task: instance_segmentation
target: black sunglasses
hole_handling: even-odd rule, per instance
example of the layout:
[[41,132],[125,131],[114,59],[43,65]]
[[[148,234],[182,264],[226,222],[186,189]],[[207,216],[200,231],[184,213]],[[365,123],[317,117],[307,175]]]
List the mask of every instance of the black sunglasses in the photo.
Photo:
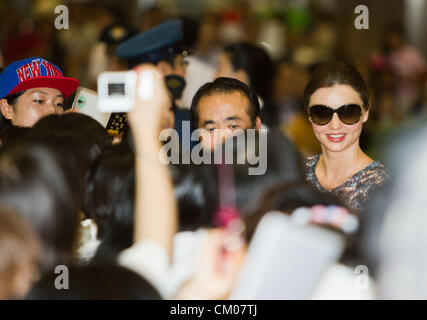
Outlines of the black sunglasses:
[[357,104],[346,104],[336,109],[323,105],[314,105],[309,108],[309,114],[310,118],[315,124],[320,125],[326,125],[330,122],[332,118],[334,113],[337,113],[340,120],[347,125],[351,125],[357,123],[361,119],[362,113],[362,107]]

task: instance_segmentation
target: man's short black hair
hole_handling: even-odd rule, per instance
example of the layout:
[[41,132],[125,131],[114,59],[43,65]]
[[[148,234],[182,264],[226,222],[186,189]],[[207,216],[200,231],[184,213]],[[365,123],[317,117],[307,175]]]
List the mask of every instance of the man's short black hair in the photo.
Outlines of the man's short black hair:
[[273,64],[271,59],[267,52],[260,46],[244,42],[240,42],[238,43],[233,43],[228,45],[224,48],[224,52],[229,55],[229,60],[234,71],[243,70],[247,75],[249,79],[249,84],[252,89],[257,92],[264,101],[270,100],[273,69]]
[[256,93],[248,86],[244,83],[236,79],[232,78],[223,77],[219,77],[212,82],[209,82],[200,87],[194,96],[192,100],[191,107],[191,114],[193,123],[195,127],[198,127],[199,118],[197,109],[199,102],[202,97],[211,95],[216,93],[219,94],[229,94],[238,91],[245,95],[248,98],[249,102],[248,114],[250,118],[253,127],[255,127],[256,119],[260,113],[260,107],[258,97]]

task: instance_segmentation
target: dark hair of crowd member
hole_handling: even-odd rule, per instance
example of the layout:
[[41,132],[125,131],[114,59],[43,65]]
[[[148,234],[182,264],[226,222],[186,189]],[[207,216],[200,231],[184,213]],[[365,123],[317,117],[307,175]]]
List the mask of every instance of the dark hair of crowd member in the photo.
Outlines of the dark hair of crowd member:
[[[122,179],[121,188],[116,197],[110,213],[102,221],[102,235],[101,243],[91,263],[108,262],[115,261],[119,253],[133,244],[135,183],[134,170],[132,170]],[[170,168],[174,183],[174,190],[178,205],[179,221],[178,231],[194,231],[202,227],[213,227],[212,221],[206,201],[207,197],[203,185],[203,181],[209,181],[201,178],[206,172],[195,165],[171,165]]]
[[248,98],[249,102],[248,114],[252,123],[253,127],[255,127],[256,118],[260,115],[260,107],[257,95],[252,89],[242,82],[236,79],[224,77],[220,77],[211,82],[209,82],[201,86],[194,96],[192,100],[191,107],[191,114],[193,123],[197,128],[199,119],[198,114],[198,108],[199,102],[202,97],[209,96],[213,94],[228,94],[236,92],[240,92]]
[[66,290],[59,290],[53,285],[58,274],[51,273],[47,275],[38,283],[33,287],[27,296],[25,300],[125,300],[161,300],[160,294],[157,291],[149,282],[132,271],[126,268],[113,264],[97,264],[84,267],[73,266],[69,267],[69,288]]
[[235,72],[240,69],[244,71],[248,74],[251,88],[265,100],[269,100],[272,78],[273,68],[273,64],[267,52],[261,47],[248,43],[240,42],[242,43],[237,43],[226,46],[224,50],[230,57],[230,61]]
[[72,198],[71,193],[63,173],[51,152],[40,146],[23,144],[8,148],[1,148],[0,153],[0,202],[4,208],[9,208],[23,216],[35,230],[40,238],[42,247],[41,272],[51,271],[53,267],[59,264],[67,264],[71,258],[77,233],[78,221],[78,211]]
[[189,16],[183,16],[179,18],[182,22],[182,40],[183,46],[189,49],[193,49],[196,44],[198,39],[199,33],[200,24],[198,20]]
[[206,189],[204,185],[211,177],[207,176],[210,172],[205,170],[203,165],[200,166],[192,164],[186,165],[183,164],[179,165],[170,165],[171,174],[173,179],[175,196],[177,200],[178,210],[178,218],[179,222],[178,227],[178,231],[195,231],[199,228],[208,228],[213,226],[210,211],[211,204],[206,202],[210,199],[206,194]]
[[115,198],[110,214],[102,220],[102,240],[91,263],[104,263],[115,262],[118,255],[121,251],[130,247],[133,243],[134,217],[135,181],[134,170],[130,170],[122,180],[122,184],[121,189]]
[[[292,214],[294,210],[300,207],[312,207],[317,205],[328,206],[339,206],[345,208],[345,204],[337,197],[331,194],[323,193],[315,189],[305,181],[301,180],[293,183],[282,182],[266,190],[255,206],[249,210],[244,211],[242,215],[245,225],[245,230],[244,234],[247,242],[250,242],[259,223],[266,213],[273,211],[278,211],[288,215]],[[356,230],[355,234],[347,234],[335,226],[324,224],[316,224],[316,226],[341,235],[345,241],[345,248],[339,260],[341,263],[353,265],[356,257],[356,251],[360,237],[360,230]]]
[[[13,106],[14,108],[16,104],[19,97],[24,94],[26,90],[25,90],[17,93],[6,96],[4,99],[6,99],[8,104]],[[3,130],[7,128],[12,126],[12,124],[10,120],[5,118],[0,111],[0,130]]]
[[[302,157],[295,145],[280,132],[276,130],[272,130],[267,133],[256,133],[257,137],[262,134],[267,134],[267,138],[263,140],[256,137],[255,154],[261,157],[263,152],[265,153],[267,167],[265,173],[260,175],[248,175],[249,168],[256,167],[251,155],[245,149],[246,154],[245,163],[241,164],[234,162],[232,169],[234,177],[234,190],[236,207],[245,223],[245,233],[247,240],[250,240],[257,225],[264,214],[271,210],[284,210],[289,214],[298,207],[319,204],[327,205],[332,204],[341,205],[340,201],[332,196],[320,194],[314,190],[305,180],[305,174]],[[209,190],[207,194],[214,198],[209,201],[219,203],[219,195],[218,184],[211,183],[206,185]],[[229,140],[232,144],[235,160],[242,151],[232,140],[237,141],[238,137]],[[281,191],[277,194],[273,193],[277,189]],[[266,143],[265,150],[262,145]]]
[[12,146],[17,144],[17,143],[25,141],[29,132],[30,128],[28,127],[10,126],[0,131],[0,146],[3,147]]
[[123,188],[123,182],[128,175],[134,172],[134,154],[126,144],[120,144],[106,148],[94,162],[86,177],[84,197],[85,205],[85,212],[87,217],[92,219],[96,222],[98,229],[97,238],[101,240],[104,236],[104,230],[113,211],[117,196]]
[[[247,227],[246,234],[248,242],[251,238],[258,223],[264,215],[266,213],[270,211],[280,211],[286,214],[290,214],[299,207],[311,207],[315,205],[320,205],[327,206],[332,205],[345,207],[341,200],[330,194],[322,193],[312,188],[306,181],[301,180],[293,183],[281,182],[266,190],[261,197],[259,203],[254,207],[244,212],[244,219]],[[331,227],[327,227],[337,231],[339,230]]]
[[39,120],[30,130],[28,139],[29,141],[39,143],[49,147],[54,151],[64,171],[71,186],[77,207],[84,213],[84,182],[87,172],[101,152],[112,144],[110,137],[103,127],[97,121],[86,115],[77,113],[67,113],[62,115],[55,114],[49,115]]
[[311,96],[317,89],[329,87],[336,85],[349,85],[358,93],[363,103],[363,108],[367,111],[370,107],[370,93],[366,83],[358,70],[351,64],[341,61],[335,61],[323,64],[314,70],[310,77],[310,80],[305,89],[304,94],[304,105],[306,109],[309,105],[309,101]]
[[271,127],[278,125],[277,113],[278,113],[277,107],[272,100],[272,87],[274,75],[274,65],[269,55],[262,47],[248,43],[242,42],[231,44],[225,47],[224,52],[229,55],[230,62],[234,71],[238,71],[240,69],[246,72],[249,78],[250,86],[262,99],[264,106],[260,112],[261,121]]
[[[254,139],[254,145],[249,146],[248,140],[249,134],[244,132],[234,137],[228,139],[227,142],[218,147],[223,149],[221,153],[226,154],[232,152],[233,156],[233,166],[232,171],[234,175],[235,191],[235,199],[238,210],[244,211],[258,201],[262,191],[282,181],[292,182],[299,181],[304,178],[303,158],[293,143],[280,132],[276,130],[271,130],[267,133],[263,132],[255,132]],[[257,166],[251,164],[254,156],[265,157],[266,163],[266,170],[264,174],[254,175],[249,175],[249,169]],[[239,139],[245,139],[246,143],[242,145],[238,143]],[[238,162],[243,153],[244,163]],[[217,173],[217,169],[211,165],[212,170]],[[216,194],[216,192],[208,192],[208,194]],[[260,136],[264,134],[264,139]],[[249,153],[249,148],[253,149]],[[216,176],[215,181],[218,181]]]

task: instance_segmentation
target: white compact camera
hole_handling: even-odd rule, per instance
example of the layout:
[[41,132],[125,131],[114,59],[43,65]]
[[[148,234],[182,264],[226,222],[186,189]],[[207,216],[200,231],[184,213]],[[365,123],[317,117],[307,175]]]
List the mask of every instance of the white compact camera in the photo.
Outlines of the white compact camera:
[[150,70],[141,71],[139,85],[137,89],[136,86],[137,75],[136,71],[114,72],[105,72],[100,74],[98,78],[98,109],[102,112],[128,112],[134,107],[135,94],[138,94],[140,100],[145,101],[150,100],[154,93],[154,73]]

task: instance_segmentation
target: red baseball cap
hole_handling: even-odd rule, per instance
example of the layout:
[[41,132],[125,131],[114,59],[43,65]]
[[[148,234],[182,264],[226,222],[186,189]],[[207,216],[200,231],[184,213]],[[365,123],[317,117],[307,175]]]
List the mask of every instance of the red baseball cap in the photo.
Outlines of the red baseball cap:
[[0,75],[0,99],[2,99],[9,95],[25,90],[33,88],[44,87],[57,89],[64,94],[65,99],[76,90],[79,85],[79,80],[72,78],[64,77],[60,68],[52,63],[42,58],[36,57],[32,57],[14,62],[5,68],[3,72]]

